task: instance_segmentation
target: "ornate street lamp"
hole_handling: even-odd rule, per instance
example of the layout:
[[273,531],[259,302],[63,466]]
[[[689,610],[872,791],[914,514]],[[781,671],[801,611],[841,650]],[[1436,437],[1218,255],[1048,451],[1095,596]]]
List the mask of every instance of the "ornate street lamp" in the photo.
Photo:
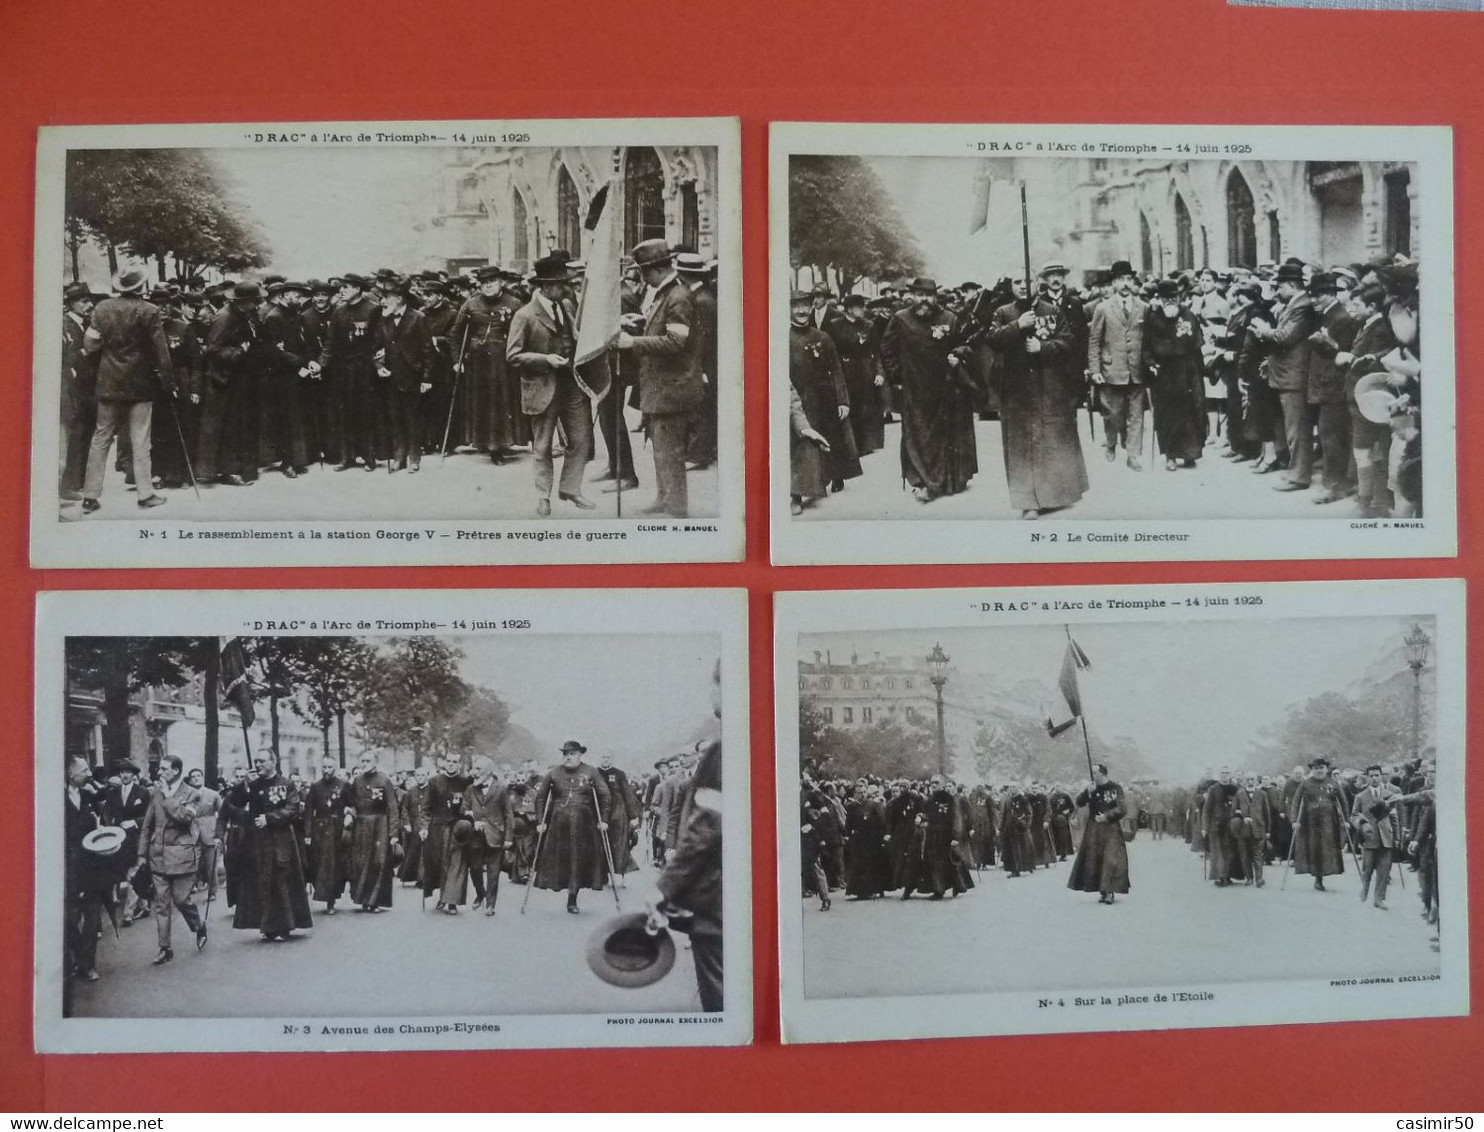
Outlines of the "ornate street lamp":
[[1432,639],[1425,633],[1420,624],[1414,624],[1413,628],[1403,641],[1408,665],[1414,678],[1412,733],[1412,753],[1414,761],[1420,759],[1421,751],[1421,677],[1429,655]]
[[930,673],[930,680],[936,692],[938,767],[940,774],[947,776],[948,772],[944,709],[943,689],[947,681],[947,669],[951,658],[941,649],[941,643],[935,643],[933,650],[926,658]]

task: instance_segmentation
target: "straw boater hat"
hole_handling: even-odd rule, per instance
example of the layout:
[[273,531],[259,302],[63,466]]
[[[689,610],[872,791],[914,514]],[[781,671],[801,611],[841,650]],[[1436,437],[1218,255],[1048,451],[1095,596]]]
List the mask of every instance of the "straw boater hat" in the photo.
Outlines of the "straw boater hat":
[[81,845],[85,851],[100,857],[111,857],[118,853],[127,838],[126,830],[117,826],[100,826],[84,836]]

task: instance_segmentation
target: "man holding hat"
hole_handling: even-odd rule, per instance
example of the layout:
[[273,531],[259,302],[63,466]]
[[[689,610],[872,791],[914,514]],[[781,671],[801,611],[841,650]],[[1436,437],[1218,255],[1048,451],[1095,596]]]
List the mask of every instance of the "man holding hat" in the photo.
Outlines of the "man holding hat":
[[86,283],[77,282],[67,285],[63,292],[64,312],[62,323],[62,363],[60,393],[61,459],[60,488],[63,501],[80,499],[85,476],[88,448],[96,422],[96,411],[94,399],[95,364],[85,348],[85,337],[97,298]]
[[631,316],[617,337],[617,347],[638,361],[639,407],[644,414],[654,454],[657,498],[644,512],[683,518],[689,515],[685,457],[692,417],[706,397],[702,366],[703,334],[691,292],[681,284],[674,269],[669,245],[661,238],[640,242],[631,252],[646,287],[639,316]]
[[593,510],[596,506],[581,493],[587,464],[592,452],[592,415],[588,398],[577,382],[573,364],[577,328],[564,298],[572,276],[565,261],[548,255],[535,262],[533,280],[538,292],[517,312],[511,324],[506,349],[506,361],[521,381],[521,408],[530,424],[538,517],[550,516],[554,474],[553,448],[558,421],[566,434],[558,496],[581,510]]
[[1338,277],[1332,273],[1319,271],[1311,279],[1309,289],[1314,301],[1319,326],[1310,337],[1310,359],[1308,375],[1308,398],[1310,409],[1316,420],[1322,459],[1322,484],[1326,490],[1312,499],[1317,505],[1337,502],[1354,492],[1355,486],[1350,480],[1349,472],[1352,456],[1350,416],[1346,401],[1344,368],[1336,360],[1342,355],[1348,357],[1360,327],[1348,310],[1348,305],[1338,294]]
[[1310,486],[1313,450],[1313,418],[1308,401],[1308,373],[1311,348],[1310,339],[1319,325],[1313,302],[1304,289],[1304,270],[1301,264],[1291,261],[1279,266],[1276,277],[1276,294],[1280,305],[1276,326],[1261,318],[1255,319],[1249,328],[1251,336],[1267,347],[1268,385],[1278,395],[1282,412],[1284,435],[1289,453],[1289,467],[1275,490],[1287,492],[1305,490]]
[[435,357],[428,325],[422,313],[410,307],[411,284],[405,277],[392,276],[383,283],[382,313],[377,326],[377,349],[373,357],[377,366],[377,399],[390,443],[388,458],[391,470],[419,471],[422,447],[419,428],[421,397],[432,389]]
[[519,376],[509,368],[508,337],[522,301],[505,288],[516,277],[491,263],[474,272],[479,290],[461,303],[449,333],[449,346],[460,385],[450,438],[454,444],[465,443],[481,451],[488,450],[494,464],[504,464],[509,449],[531,443],[531,425],[522,405],[522,391]]
[[1097,305],[1093,313],[1087,351],[1087,365],[1103,417],[1106,460],[1115,461],[1120,442],[1125,447],[1128,468],[1140,471],[1147,392],[1143,384],[1143,320],[1147,305],[1134,293],[1135,273],[1130,261],[1118,260],[1111,267],[1112,294]]
[[332,426],[331,430],[339,446],[337,471],[352,470],[359,457],[368,471],[374,471],[376,464],[376,437],[374,431],[373,387],[376,381],[374,355],[377,345],[376,329],[381,316],[380,304],[366,292],[371,282],[362,275],[348,273],[342,277],[339,304],[331,316],[319,361],[320,369],[328,375]]
[[[1023,518],[1036,519],[1044,511],[1073,506],[1087,490],[1088,481],[1076,424],[1077,403],[1082,387],[1078,331],[1046,293],[1034,299],[1018,295],[995,312],[988,339],[999,355],[1001,366],[1001,424],[1003,449],[1011,505],[1021,510]],[[1048,264],[1042,275],[1065,274],[1061,264]],[[1067,363],[1074,355],[1079,362],[1075,373]]]
[[95,386],[97,416],[87,460],[82,505],[84,512],[97,512],[110,450],[120,429],[127,427],[139,508],[151,508],[164,503],[166,499],[154,491],[150,455],[154,397],[160,389],[173,394],[175,378],[160,309],[141,297],[147,279],[143,269],[127,268],[115,278],[116,297],[103,300],[96,307],[84,338],[84,349],[97,363]]
[[195,472],[199,481],[241,486],[257,480],[259,454],[260,370],[265,360],[263,331],[258,314],[260,291],[255,283],[239,282],[232,287],[230,300],[215,317],[205,345],[206,379],[204,384]]
[[1363,902],[1370,893],[1374,878],[1374,907],[1384,910],[1393,857],[1401,838],[1401,828],[1396,802],[1401,792],[1387,782],[1379,765],[1370,765],[1366,771],[1366,784],[1354,797],[1350,812],[1350,821],[1358,836],[1361,855],[1361,887],[1360,898]]
[[1370,283],[1356,288],[1351,295],[1349,307],[1358,329],[1349,350],[1337,353],[1335,362],[1344,367],[1344,382],[1347,410],[1350,416],[1352,453],[1357,475],[1357,518],[1371,518],[1391,515],[1395,503],[1387,480],[1392,433],[1388,422],[1373,422],[1361,413],[1356,395],[1361,377],[1384,370],[1380,360],[1396,348],[1397,342],[1387,315],[1386,294],[1380,284]]
[[602,840],[607,831],[612,801],[605,779],[582,759],[588,748],[574,740],[567,740],[561,748],[562,763],[550,769],[541,782],[535,801],[538,835],[544,835],[536,864],[535,886],[544,890],[567,892],[567,912],[578,914],[577,897],[582,888],[602,890],[610,878]]

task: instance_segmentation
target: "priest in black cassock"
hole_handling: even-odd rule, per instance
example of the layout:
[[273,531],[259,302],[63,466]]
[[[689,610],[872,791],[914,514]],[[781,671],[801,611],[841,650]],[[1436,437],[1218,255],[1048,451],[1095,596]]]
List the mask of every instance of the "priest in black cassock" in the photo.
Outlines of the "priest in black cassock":
[[338,761],[331,755],[322,758],[322,776],[306,790],[307,832],[306,844],[311,882],[314,887],[313,899],[325,903],[325,915],[336,915],[335,903],[344,893],[348,883],[349,855],[350,794],[346,783],[340,778]]
[[259,930],[265,940],[287,939],[294,929],[310,929],[313,925],[296,830],[303,813],[303,799],[294,785],[277,771],[270,751],[256,752],[251,777],[233,789],[234,804],[240,805],[246,818],[246,878],[234,911],[233,928]]
[[389,777],[378,768],[375,753],[368,751],[360,754],[358,772],[349,789],[353,801],[354,821],[350,866],[351,897],[366,912],[376,913],[392,905],[394,860],[392,847],[399,844],[401,818],[395,786]]
[[1120,823],[1126,812],[1123,788],[1109,778],[1107,765],[1100,763],[1093,766],[1094,782],[1075,799],[1077,806],[1087,806],[1089,816],[1067,885],[1072,891],[1099,892],[1099,903],[1114,904],[1116,894],[1130,892],[1127,849]]
[[602,840],[609,830],[612,801],[606,781],[598,771],[582,760],[587,747],[570,739],[561,747],[562,763],[550,769],[542,781],[536,796],[536,813],[541,816],[536,832],[544,838],[538,849],[535,884],[543,890],[567,891],[567,912],[578,914],[577,897],[582,888],[601,890],[607,885],[609,872]]

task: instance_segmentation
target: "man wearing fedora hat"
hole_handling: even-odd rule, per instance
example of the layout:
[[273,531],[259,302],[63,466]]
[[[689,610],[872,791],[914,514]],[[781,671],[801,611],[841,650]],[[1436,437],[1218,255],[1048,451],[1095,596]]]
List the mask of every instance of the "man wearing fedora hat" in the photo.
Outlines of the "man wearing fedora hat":
[[339,451],[334,453],[338,471],[353,470],[359,459],[368,471],[375,471],[377,438],[374,433],[373,390],[376,383],[374,353],[378,347],[376,329],[382,313],[378,301],[366,292],[372,282],[361,274],[349,273],[342,276],[338,305],[330,317],[318,363],[321,370],[328,375],[331,427]]
[[605,778],[582,759],[588,748],[574,740],[567,740],[561,748],[562,763],[549,769],[538,788],[535,800],[538,835],[544,835],[535,864],[535,886],[544,890],[567,892],[567,912],[577,914],[578,891],[585,888],[601,890],[608,884],[609,872],[603,843],[608,829],[612,800]]
[[379,380],[375,388],[380,419],[385,422],[383,431],[389,440],[388,458],[390,470],[419,471],[422,450],[419,425],[422,397],[433,388],[435,357],[428,325],[422,313],[410,306],[411,284],[407,278],[393,275],[383,282],[382,313],[377,326],[377,348],[374,356]]
[[558,496],[581,510],[593,510],[596,506],[581,493],[587,464],[592,451],[592,411],[586,395],[577,382],[573,363],[576,327],[565,297],[572,275],[565,261],[548,255],[535,262],[532,276],[538,292],[516,313],[510,327],[505,357],[521,381],[521,407],[530,424],[538,517],[550,516],[554,474],[553,448],[558,422],[562,424],[566,440]]
[[301,313],[308,287],[296,281],[282,280],[268,287],[269,305],[262,321],[264,340],[264,422],[267,433],[265,440],[279,460],[279,469],[286,478],[293,479],[309,470],[309,423],[305,409],[308,400],[307,388],[318,372],[317,351],[311,348]]
[[63,297],[61,386],[60,391],[60,419],[61,431],[60,490],[63,501],[79,500],[84,483],[89,443],[96,424],[96,410],[94,398],[95,363],[86,350],[85,337],[98,296],[94,294],[86,283],[75,282],[64,288]]
[[617,338],[617,347],[638,361],[639,407],[645,419],[654,454],[656,485],[655,502],[642,511],[682,518],[689,515],[685,457],[692,414],[702,405],[706,394],[701,361],[704,343],[695,301],[674,270],[669,246],[664,239],[651,239],[636,245],[631,254],[646,287],[639,316],[631,316]]
[[1127,466],[1135,471],[1140,469],[1147,395],[1143,382],[1143,322],[1146,305],[1134,292],[1135,272],[1129,260],[1118,260],[1111,267],[1112,294],[1099,303],[1093,312],[1087,350],[1087,365],[1103,417],[1106,460],[1114,461],[1120,442],[1125,449]]
[[696,411],[687,456],[689,470],[699,470],[709,467],[716,462],[719,429],[717,320],[718,316],[717,298],[711,281],[711,269],[702,256],[686,251],[675,256],[675,268],[682,282],[690,291],[695,307],[697,331],[701,334],[700,360],[703,379],[705,383],[703,402]]
[[151,432],[155,394],[163,389],[168,395],[175,390],[175,377],[160,309],[141,297],[147,279],[143,269],[127,268],[115,278],[116,296],[98,303],[84,337],[84,350],[96,359],[95,395],[97,416],[87,460],[82,505],[84,512],[98,511],[109,453],[120,428],[127,428],[139,508],[150,508],[165,503],[165,498],[154,491],[151,461]]
[[263,332],[258,313],[261,291],[254,282],[238,282],[231,287],[231,297],[214,318],[204,349],[207,379],[204,383],[197,446],[196,472],[199,482],[243,486],[258,478],[261,369],[264,363]]
[[1260,317],[1251,324],[1249,334],[1267,348],[1268,384],[1278,396],[1281,407],[1284,436],[1289,453],[1289,468],[1274,490],[1289,492],[1308,489],[1312,472],[1314,419],[1308,401],[1308,376],[1311,347],[1310,338],[1320,326],[1313,301],[1304,288],[1304,269],[1301,263],[1290,261],[1279,266],[1276,277],[1276,294],[1280,304],[1276,326]]

